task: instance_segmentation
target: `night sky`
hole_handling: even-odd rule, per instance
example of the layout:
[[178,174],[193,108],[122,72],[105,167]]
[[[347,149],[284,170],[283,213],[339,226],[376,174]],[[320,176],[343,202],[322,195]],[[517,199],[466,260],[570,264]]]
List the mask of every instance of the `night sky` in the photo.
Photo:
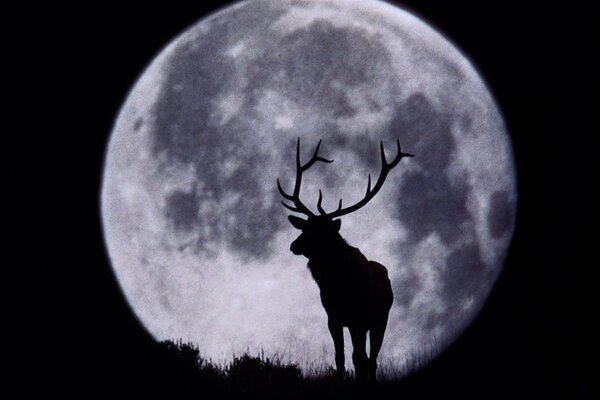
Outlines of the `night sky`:
[[[586,275],[592,264],[584,252],[592,229],[590,188],[597,179],[591,179],[594,146],[589,145],[595,128],[590,121],[593,103],[587,100],[599,80],[592,73],[591,12],[574,3],[563,9],[508,2],[475,5],[460,1],[442,5],[432,1],[402,3],[435,26],[475,60],[506,120],[517,160],[519,199],[516,230],[506,265],[483,310],[468,331],[407,388],[406,393],[442,393],[433,388],[444,387],[445,392],[473,397],[483,388],[504,394],[584,396],[592,385],[586,376],[587,368],[581,364],[587,340],[580,315],[586,315]],[[52,191],[61,189],[73,199],[58,216],[69,214],[81,235],[71,235],[73,253],[64,268],[56,273],[62,316],[53,330],[60,339],[49,346],[54,360],[62,360],[48,375],[53,386],[68,391],[92,386],[107,394],[119,388],[126,393],[134,393],[156,365],[149,336],[133,316],[114,278],[102,240],[98,207],[99,184],[105,148],[116,111],[145,64],[174,36],[220,4],[206,1],[203,5],[143,9],[79,8],[76,18],[65,18],[72,10],[52,8],[40,19],[43,33],[52,40],[54,60],[51,94],[78,92],[78,96],[65,96],[55,116],[72,107],[74,119],[56,151],[70,151],[43,164],[58,166],[67,180],[53,181]],[[501,235],[505,225],[502,210],[506,197],[500,192],[493,199],[499,210],[494,231]],[[86,47],[73,40],[73,34],[88,41]],[[78,350],[91,345],[84,358]],[[52,239],[55,250],[65,246]],[[185,196],[171,201],[186,204]]]

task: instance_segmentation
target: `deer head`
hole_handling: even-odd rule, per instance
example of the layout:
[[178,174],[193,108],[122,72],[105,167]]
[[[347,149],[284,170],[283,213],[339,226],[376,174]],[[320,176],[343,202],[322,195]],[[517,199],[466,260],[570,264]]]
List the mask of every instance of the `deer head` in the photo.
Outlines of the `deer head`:
[[284,191],[278,178],[277,183],[278,189],[284,199],[293,204],[291,205],[282,200],[282,205],[293,212],[305,215],[308,219],[303,219],[292,215],[287,218],[296,229],[302,230],[302,234],[292,243],[290,250],[297,255],[303,255],[310,259],[326,252],[336,240],[341,240],[339,233],[342,221],[338,218],[358,210],[368,203],[379,191],[383,185],[388,174],[400,161],[404,157],[415,157],[411,154],[401,152],[400,140],[397,140],[398,153],[392,162],[387,163],[383,142],[380,142],[382,165],[380,174],[374,186],[371,188],[371,177],[369,173],[366,193],[363,199],[351,206],[344,208],[340,199],[338,207],[334,212],[326,212],[322,206],[323,195],[320,189],[317,205],[318,215],[314,214],[300,199],[300,191],[302,179],[302,174],[317,162],[331,163],[334,161],[321,158],[318,153],[321,144],[320,140],[311,159],[305,165],[300,162],[300,140],[298,137],[296,153],[296,179],[294,189],[291,195]]

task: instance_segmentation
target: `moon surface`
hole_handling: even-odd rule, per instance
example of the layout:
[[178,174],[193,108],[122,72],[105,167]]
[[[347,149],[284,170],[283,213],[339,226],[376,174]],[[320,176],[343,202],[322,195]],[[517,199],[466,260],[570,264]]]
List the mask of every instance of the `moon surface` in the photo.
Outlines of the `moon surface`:
[[[321,156],[336,160],[331,164],[316,163],[304,176],[301,197],[315,212],[319,187],[323,189],[325,209],[334,210],[340,197],[349,205],[364,197],[369,172],[375,180],[380,170],[379,141],[384,142],[389,160],[396,154],[395,139],[416,158],[404,159],[389,175],[381,191],[366,207],[342,219],[341,235],[368,257],[387,266],[395,295],[379,363],[405,372],[439,353],[459,335],[479,312],[502,267],[513,232],[517,197],[511,144],[501,115],[486,86],[468,59],[430,26],[404,10],[380,1],[251,0],[231,5],[196,23],[162,50],[138,79],[120,110],[107,148],[101,196],[104,235],[114,272],[131,307],[148,331],[157,339],[180,339],[197,343],[204,357],[223,361],[247,351],[276,355],[307,370],[333,364],[333,348],[317,286],[306,267],[306,258],[292,255],[288,246],[300,234],[289,223],[275,183],[278,176],[287,190],[293,186],[296,137],[300,137],[302,159],[307,160],[321,138]],[[352,346],[346,335],[347,361]]]

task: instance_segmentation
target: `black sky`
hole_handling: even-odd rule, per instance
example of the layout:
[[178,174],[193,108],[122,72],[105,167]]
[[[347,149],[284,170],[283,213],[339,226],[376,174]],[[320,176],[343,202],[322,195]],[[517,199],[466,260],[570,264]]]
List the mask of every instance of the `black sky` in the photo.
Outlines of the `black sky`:
[[[597,51],[597,43],[592,44],[592,12],[575,1],[560,7],[511,1],[479,2],[405,1],[409,8],[439,29],[472,58],[490,88],[506,120],[513,143],[518,171],[519,204],[515,235],[506,266],[482,312],[465,334],[407,386],[406,393],[461,394],[474,398],[482,389],[501,394],[580,398],[590,396],[589,368],[579,361],[588,357],[591,336],[585,329],[584,319],[596,318],[588,310],[586,281],[597,260],[587,257],[593,233],[591,188],[599,181],[591,176],[596,152],[590,141],[599,131],[590,121],[597,112],[598,79],[590,59]],[[54,120],[63,122],[43,132],[56,149],[51,158],[40,158],[40,170],[52,165],[60,168],[53,180],[45,179],[39,183],[54,200],[47,236],[52,264],[61,263],[60,270],[51,273],[56,280],[51,296],[58,300],[59,318],[51,318],[34,332],[50,331],[50,361],[42,366],[43,375],[62,392],[92,387],[102,393],[139,390],[157,367],[150,338],[133,317],[113,277],[102,242],[98,206],[102,161],[111,126],[121,103],[148,61],[174,36],[220,4],[208,1],[198,5],[168,4],[138,8],[117,8],[105,6],[41,10],[22,22],[40,29],[38,54],[28,65],[38,66],[38,77],[51,86],[35,100],[47,99]]]

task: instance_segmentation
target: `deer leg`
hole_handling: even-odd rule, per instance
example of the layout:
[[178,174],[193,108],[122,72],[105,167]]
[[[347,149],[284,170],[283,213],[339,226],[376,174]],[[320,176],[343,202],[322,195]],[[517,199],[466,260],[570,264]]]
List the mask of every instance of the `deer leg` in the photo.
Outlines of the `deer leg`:
[[358,381],[365,381],[367,377],[367,368],[368,360],[366,352],[366,330],[361,328],[350,329],[353,347],[353,353],[352,357],[354,366],[355,367],[356,377]]
[[330,320],[328,323],[328,327],[331,335],[334,342],[335,353],[335,357],[336,369],[338,377],[343,377],[345,370],[344,342],[343,331],[343,326]]
[[381,348],[382,344],[387,323],[387,315],[383,319],[374,325],[370,332],[370,346],[369,369],[368,373],[370,382],[376,382],[377,359],[379,352]]

